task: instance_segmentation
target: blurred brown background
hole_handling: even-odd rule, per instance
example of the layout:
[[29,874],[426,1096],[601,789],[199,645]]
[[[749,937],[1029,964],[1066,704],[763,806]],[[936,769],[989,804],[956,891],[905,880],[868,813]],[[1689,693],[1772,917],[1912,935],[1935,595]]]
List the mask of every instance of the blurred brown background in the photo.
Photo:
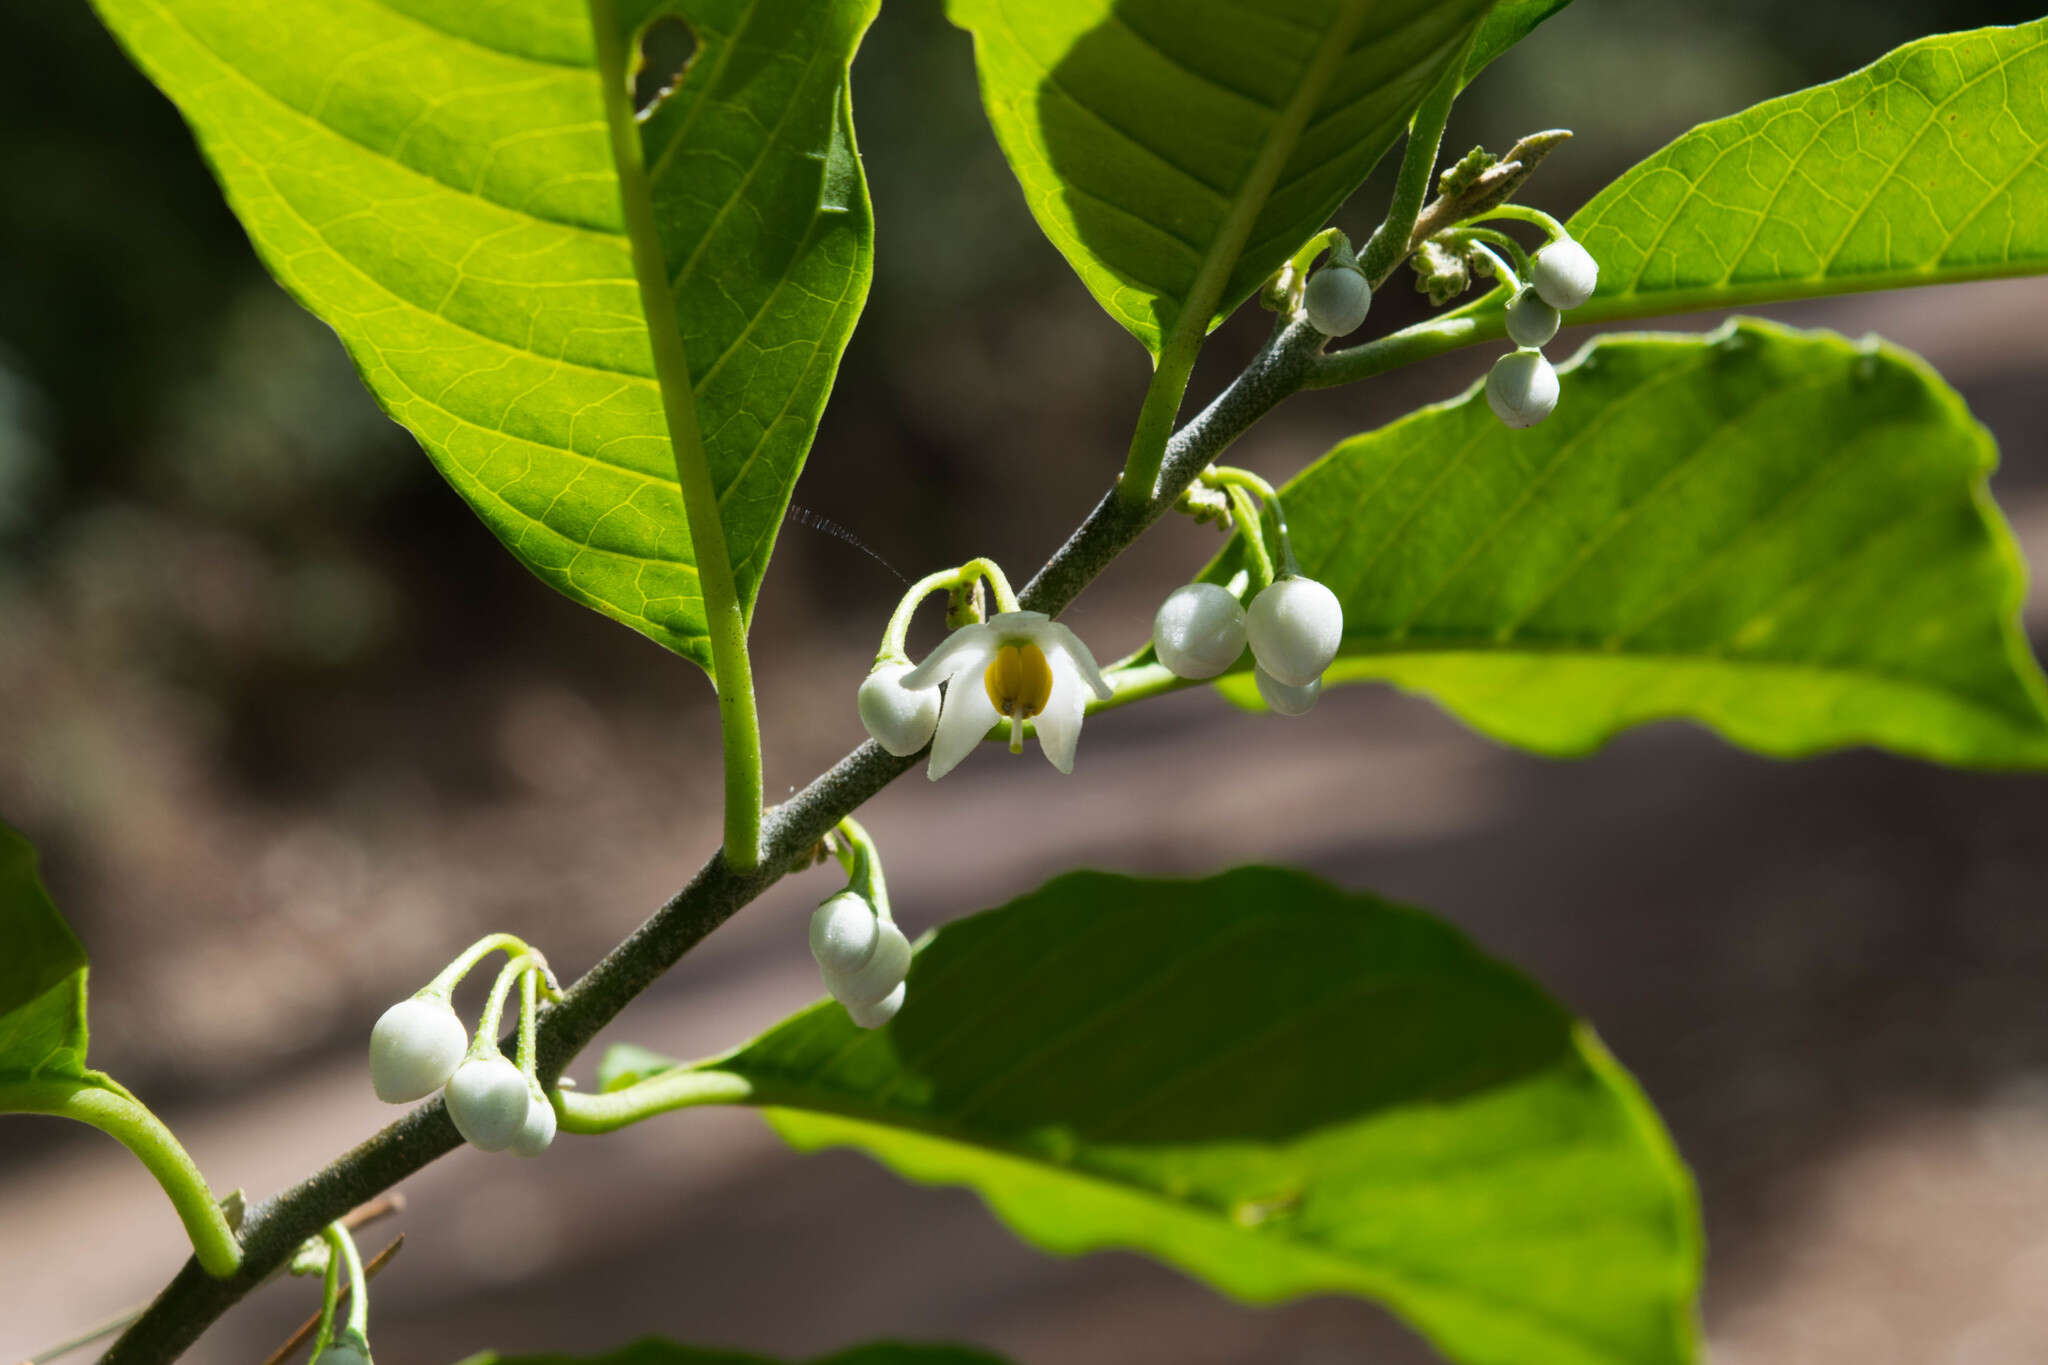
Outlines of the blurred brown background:
[[[268,1195],[386,1122],[361,1063],[369,1022],[479,932],[516,929],[576,972],[650,910],[716,842],[718,783],[710,687],[692,667],[549,592],[505,555],[359,388],[336,342],[263,276],[178,122],[76,0],[0,12],[0,809],[42,845],[50,887],[93,953],[94,1058],[160,1108],[216,1183]],[[996,902],[1073,863],[1190,872],[1253,858],[1296,863],[1442,912],[1587,1014],[1656,1099],[1703,1184],[1711,1249],[1706,1325],[1717,1362],[2026,1365],[2048,1359],[2048,780],[1951,773],[1864,753],[1773,765],[1679,726],[1634,733],[1585,763],[1550,763],[1489,747],[1421,701],[1373,689],[1331,696],[1308,722],[1249,717],[1196,693],[1092,722],[1076,776],[984,753],[938,790],[913,775],[865,810],[912,931]],[[1025,1363],[1423,1361],[1424,1348],[1372,1307],[1334,1299],[1253,1311],[1130,1255],[1050,1261],[1010,1238],[966,1193],[906,1187],[855,1155],[791,1156],[748,1113],[691,1112],[603,1140],[565,1138],[538,1164],[459,1153],[411,1183],[407,1251],[373,1295],[373,1339],[385,1363],[448,1361],[482,1346],[597,1349],[646,1333],[802,1355],[881,1335],[972,1341]],[[967,45],[931,0],[889,0],[855,70],[860,131],[881,224],[876,289],[797,497],[911,575],[982,552],[1027,571],[1095,499],[1118,463],[1147,367],[1032,227],[978,111]],[[1543,169],[1530,197],[1561,214],[1684,126],[1855,67],[1920,32],[2033,17],[2025,5],[1922,0],[1581,0],[1488,74],[1453,121],[1453,150],[1559,124],[1581,136]],[[151,1293],[181,1259],[179,1230],[138,1165],[90,1130],[17,1118],[0,1122],[0,1360],[15,1360]],[[2042,428],[2048,283],[2023,281],[1766,310],[1795,322],[1883,334],[1930,356],[2006,449],[1997,489],[2035,565],[2048,565],[2048,435]],[[803,781],[860,737],[851,699],[898,583],[858,549],[792,525],[763,593],[756,633],[772,793]],[[617,1035],[683,1054],[723,1048],[816,994],[803,918],[830,883],[793,878],[718,934],[625,1017]],[[1471,353],[1357,389],[1296,398],[1236,453],[1277,479],[1344,435],[1460,389],[1489,357]],[[1139,642],[1159,596],[1213,548],[1214,533],[1176,524],[1154,533],[1069,616],[1108,655]],[[260,1361],[316,1298],[298,1282],[259,1294],[192,1353],[204,1362]],[[1196,382],[1209,393],[1264,335],[1255,311],[1218,336]],[[1375,307],[1375,330],[1421,313],[1404,284]],[[1366,230],[1385,173],[1339,221]],[[1201,785],[1248,760],[1261,789]]]

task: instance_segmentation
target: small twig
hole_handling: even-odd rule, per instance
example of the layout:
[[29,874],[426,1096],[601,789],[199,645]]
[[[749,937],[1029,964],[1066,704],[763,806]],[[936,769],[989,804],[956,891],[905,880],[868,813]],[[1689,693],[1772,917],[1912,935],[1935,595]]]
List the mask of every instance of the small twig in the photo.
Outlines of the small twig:
[[[292,1335],[286,1342],[266,1359],[263,1365],[282,1365],[317,1332],[321,1314],[316,1311]],[[364,1270],[365,1279],[374,1278],[396,1254],[404,1242],[404,1234],[400,1233],[391,1243],[365,1263]],[[357,1226],[395,1210],[387,1209],[360,1219]],[[345,1303],[356,1287],[352,1284],[341,1294],[341,1302]],[[364,1210],[373,1206],[365,1205]]]
[[1546,156],[1572,137],[1570,130],[1551,130],[1527,135],[1511,147],[1502,160],[1477,176],[1465,190],[1454,196],[1440,196],[1417,216],[1405,252],[1386,267],[1385,275],[1371,281],[1376,289],[1401,261],[1434,234],[1490,210],[1511,198]]

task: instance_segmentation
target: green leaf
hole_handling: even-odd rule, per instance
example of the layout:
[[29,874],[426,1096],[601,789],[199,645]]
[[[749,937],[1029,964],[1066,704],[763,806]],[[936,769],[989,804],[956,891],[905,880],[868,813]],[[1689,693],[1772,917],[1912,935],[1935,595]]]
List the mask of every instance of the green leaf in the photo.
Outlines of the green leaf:
[[905,1008],[887,1028],[864,1033],[826,1001],[706,1068],[746,1078],[776,1129],[800,1149],[855,1145],[912,1180],[970,1185],[1021,1235],[1059,1255],[1117,1246],[1151,1253],[1246,1301],[1267,1302],[1332,1291],[1381,1299],[1458,1360],[1478,1365],[1643,1365],[1691,1360],[1699,1248],[1691,1183],[1646,1101],[1586,1028],[1527,981],[1433,918],[1290,871],[1249,867],[1195,882],[1074,873],[1003,908],[942,927],[914,960]]
[[949,0],[952,20],[973,33],[984,105],[1031,211],[1103,307],[1156,355],[1178,328],[1198,338],[1237,306],[1327,219],[1385,153],[1447,64],[1458,59],[1490,0],[1292,0],[1268,5],[1226,0]]
[[1501,0],[1486,17],[1467,57],[1464,79],[1468,84],[1486,66],[1524,39],[1539,25],[1569,4],[1571,0]]
[[[679,334],[654,335],[643,302],[606,119],[590,14],[582,0],[267,0],[94,0],[103,20],[184,115],[265,264],[302,304],[336,328],[378,402],[417,436],[441,472],[514,554],[551,585],[709,668],[705,598],[682,504],[655,354]],[[641,244],[668,279],[694,393],[666,395],[701,430],[739,601],[750,611],[792,488],[869,281],[873,224],[849,118],[847,63],[879,0],[620,0],[618,21],[628,41],[659,15],[681,15],[699,43],[681,87],[638,126],[657,241]]]
[[[688,1347],[656,1339],[646,1339],[612,1352],[595,1356],[542,1355],[534,1356],[510,1356],[488,1351],[468,1358],[459,1365],[778,1365],[773,1359],[748,1353]],[[1005,1365],[998,1357],[962,1347],[918,1345],[891,1342],[861,1346],[811,1361],[809,1365]]]
[[1903,46],[1855,74],[1698,127],[1627,172],[1582,209],[1568,226],[1601,263],[1600,290],[1572,319],[1586,322],[1855,291],[2039,273],[2048,262],[2048,20],[1933,37]]
[[35,848],[19,833],[0,820],[0,1078],[83,1078],[87,1038],[85,995],[87,960],[84,950],[40,884]]
[[[1864,743],[1935,761],[1992,768],[2048,765],[2048,693],[2018,625],[2024,575],[2016,546],[1985,490],[1996,447],[1956,394],[1915,357],[1885,344],[1740,320],[1707,337],[1642,335],[1601,339],[1565,367],[1558,409],[1540,427],[1512,432],[1493,417],[1479,391],[1341,444],[1282,490],[1305,572],[1337,591],[1345,608],[1345,644],[1330,681],[1383,680],[1429,695],[1487,735],[1547,754],[1580,755],[1628,726],[1663,718],[1692,718],[1759,752],[1785,758]],[[1229,683],[1235,697],[1256,695],[1243,675]]]

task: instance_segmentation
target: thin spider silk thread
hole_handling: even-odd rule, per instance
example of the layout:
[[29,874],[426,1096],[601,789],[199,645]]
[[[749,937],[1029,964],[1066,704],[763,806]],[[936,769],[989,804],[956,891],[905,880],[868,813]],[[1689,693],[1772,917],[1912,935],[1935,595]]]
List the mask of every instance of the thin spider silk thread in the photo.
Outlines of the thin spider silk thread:
[[907,587],[910,582],[893,564],[844,527],[823,516],[792,503],[789,507],[785,520],[823,533],[850,544],[887,569]]

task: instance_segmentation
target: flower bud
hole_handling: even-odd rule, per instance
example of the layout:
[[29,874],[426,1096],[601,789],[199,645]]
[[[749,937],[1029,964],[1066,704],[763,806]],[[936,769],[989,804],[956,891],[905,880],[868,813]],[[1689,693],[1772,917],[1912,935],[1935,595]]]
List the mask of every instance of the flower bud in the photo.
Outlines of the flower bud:
[[1372,299],[1370,284],[1360,270],[1348,265],[1332,265],[1315,272],[1305,286],[1303,298],[1305,311],[1311,326],[1326,336],[1344,336],[1358,329],[1365,321]]
[[809,936],[811,952],[822,970],[843,974],[853,973],[866,964],[875,952],[881,937],[879,921],[873,907],[860,894],[844,890],[819,905],[812,916]]
[[1295,688],[1316,681],[1336,656],[1342,637],[1343,621],[1342,607],[1334,593],[1319,582],[1297,575],[1278,579],[1255,598],[1247,614],[1247,635],[1257,664],[1277,680]]
[[1495,364],[1486,382],[1487,400],[1494,413],[1508,427],[1518,429],[1530,427],[1545,419],[1556,406],[1559,395],[1559,382],[1556,372],[1545,358],[1536,350],[1518,350],[1504,356]]
[[366,1342],[352,1332],[344,1332],[322,1350],[312,1365],[371,1365],[371,1357]]
[[1532,289],[1525,288],[1512,299],[1505,311],[1506,330],[1510,339],[1520,348],[1535,348],[1543,346],[1555,337],[1561,324],[1561,314]]
[[896,925],[878,922],[878,936],[873,952],[866,962],[851,972],[842,972],[822,967],[821,973],[830,995],[848,1007],[878,1005],[904,982],[912,955],[908,941]]
[[525,1119],[519,1131],[510,1144],[510,1149],[515,1155],[531,1158],[540,1156],[551,1144],[557,1132],[558,1120],[553,1106],[544,1095],[538,1094],[530,1086],[527,1093],[528,1103]]
[[916,689],[902,687],[902,679],[914,666],[907,662],[883,664],[870,673],[858,689],[857,706],[862,723],[871,737],[892,755],[905,758],[922,750],[932,739],[940,714],[941,694],[938,686]]
[[1211,679],[1231,668],[1246,647],[1246,613],[1234,595],[1214,583],[1192,583],[1181,586],[1168,595],[1154,617],[1153,644],[1160,661],[1178,677],[1193,680]]
[[1254,675],[1257,689],[1261,698],[1272,711],[1282,716],[1295,717],[1304,715],[1314,708],[1322,688],[1322,680],[1318,678],[1303,686],[1295,687],[1280,682],[1262,668],[1255,668]]
[[907,986],[900,981],[893,990],[879,1001],[868,1005],[847,1004],[845,1007],[850,1018],[857,1026],[866,1029],[877,1028],[890,1021],[901,1008],[907,993]]
[[1568,310],[1581,306],[1592,297],[1598,283],[1598,265],[1589,252],[1578,242],[1567,237],[1560,237],[1537,252],[1531,262],[1531,284],[1543,300],[1557,309]]
[[370,1043],[370,1070],[374,1090],[379,1099],[389,1103],[406,1103],[425,1098],[445,1083],[461,1061],[469,1042],[466,1028],[446,998],[415,996],[392,1005],[375,1024]]
[[446,1085],[446,1104],[449,1115],[465,1140],[482,1152],[504,1151],[518,1138],[527,1122],[530,1108],[530,1094],[526,1079],[514,1064],[500,1055],[467,1059],[453,1072]]

